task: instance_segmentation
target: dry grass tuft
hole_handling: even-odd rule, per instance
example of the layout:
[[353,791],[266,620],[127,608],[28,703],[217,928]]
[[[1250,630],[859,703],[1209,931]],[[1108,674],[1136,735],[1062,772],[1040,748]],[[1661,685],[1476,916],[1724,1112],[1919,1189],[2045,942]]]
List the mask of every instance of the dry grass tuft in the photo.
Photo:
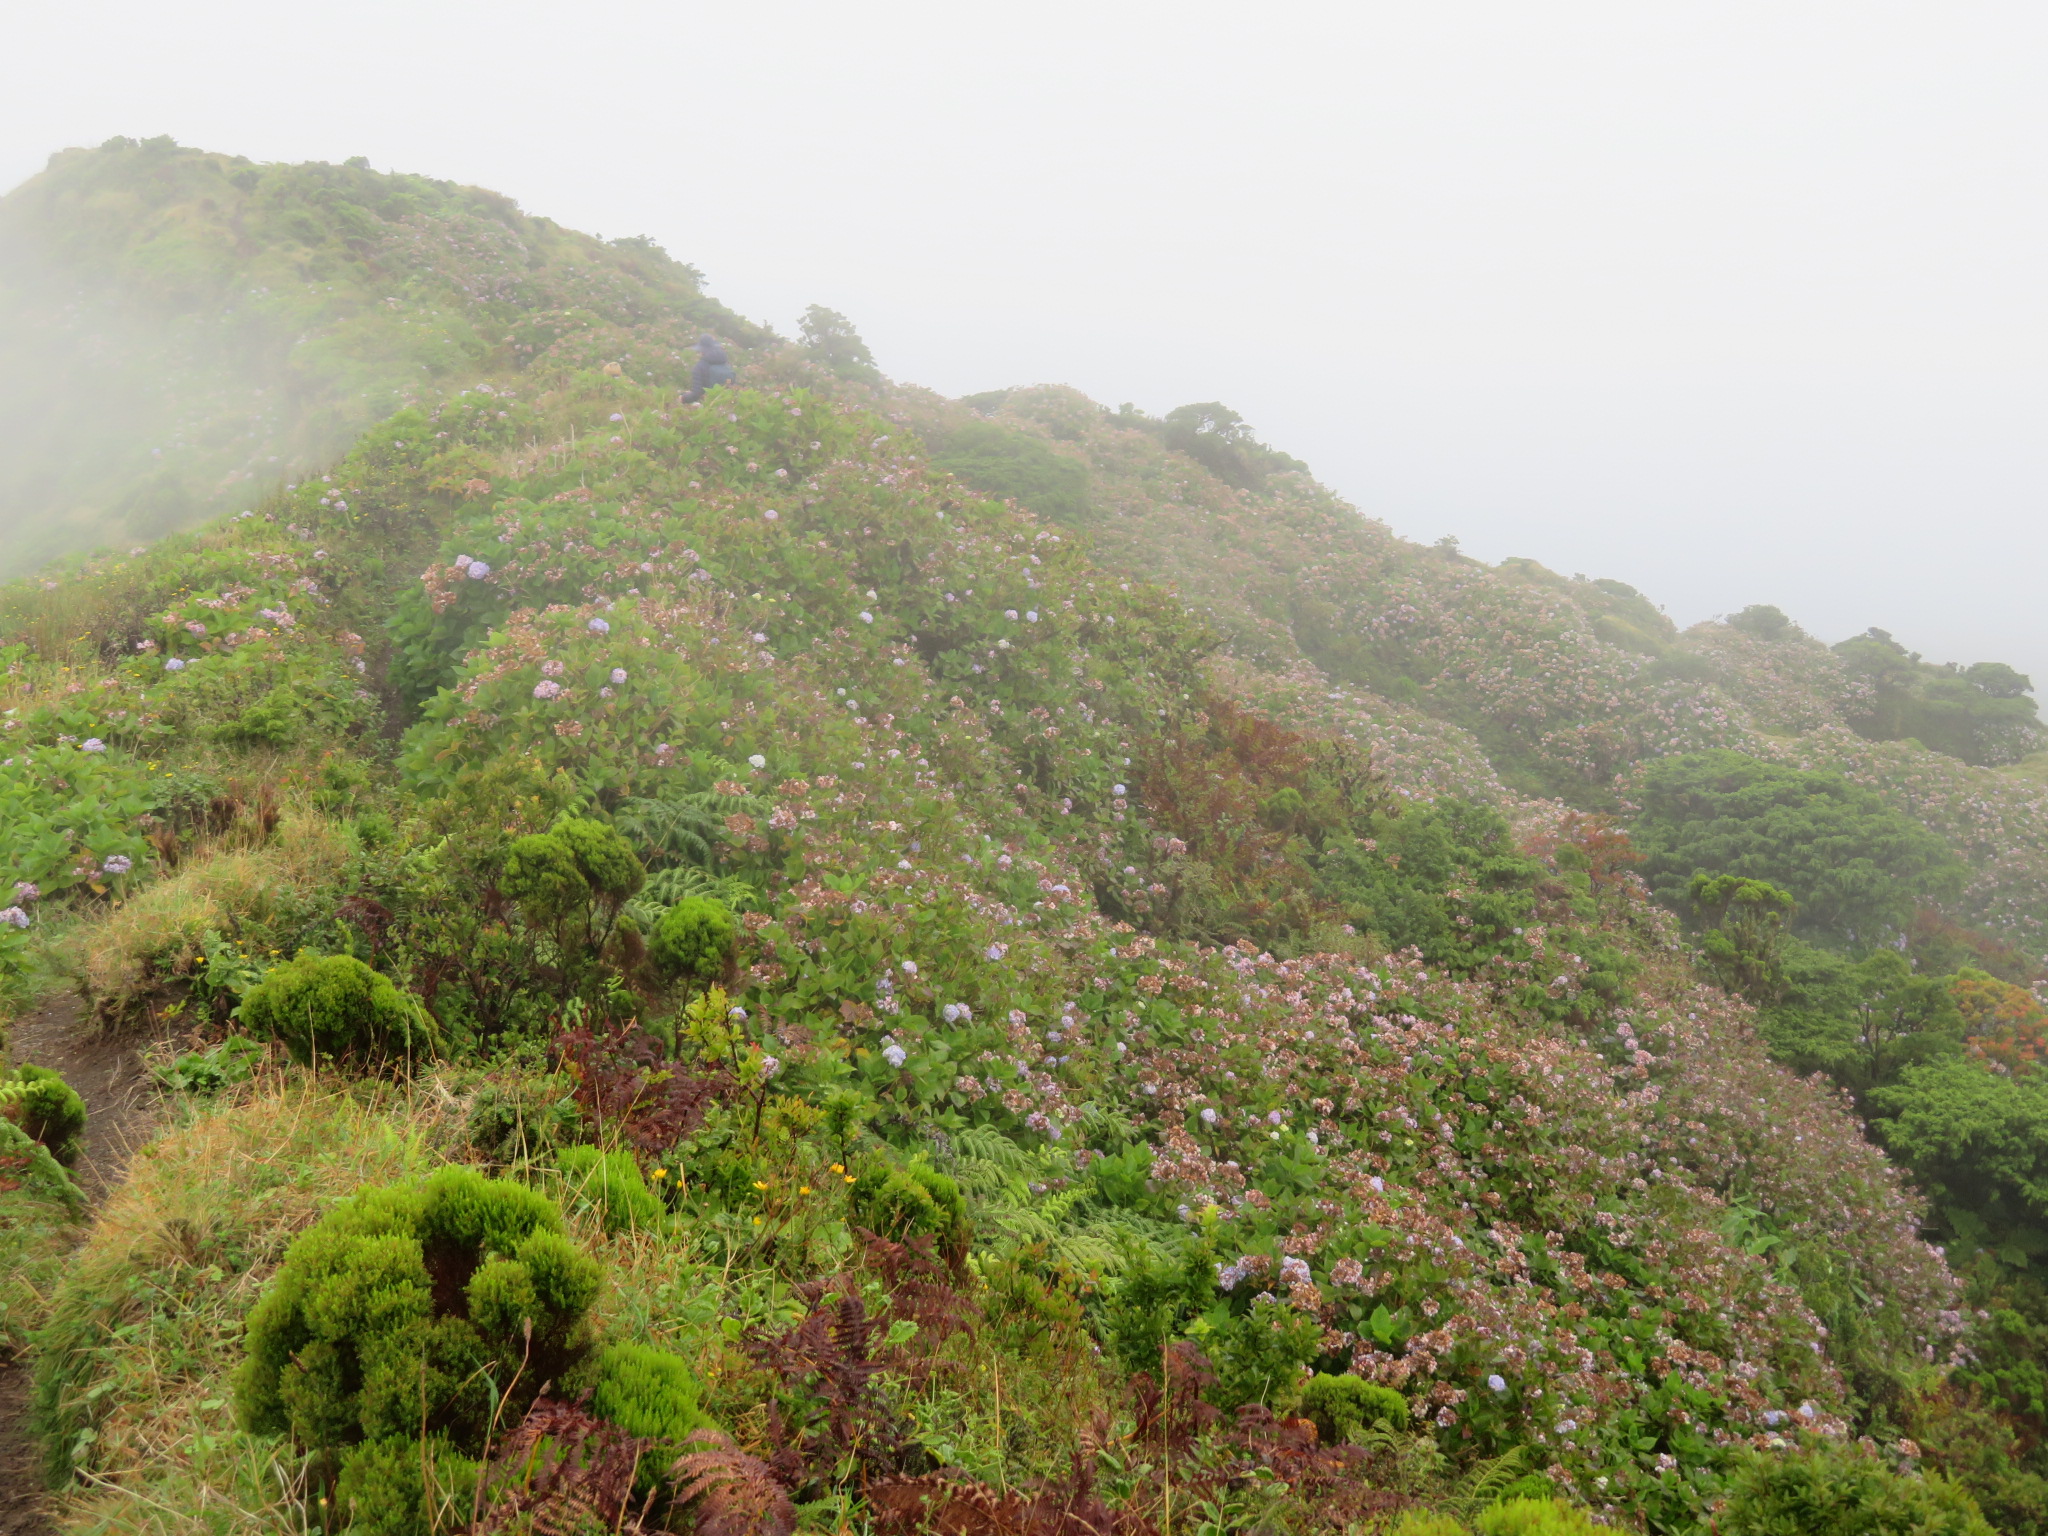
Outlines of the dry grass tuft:
[[236,921],[262,921],[338,876],[350,852],[347,836],[335,823],[309,810],[293,809],[286,812],[272,837],[259,846],[225,846],[187,864],[114,911],[80,937],[82,983],[89,998],[104,1014],[132,1012],[153,984],[190,973],[208,931],[228,931]]

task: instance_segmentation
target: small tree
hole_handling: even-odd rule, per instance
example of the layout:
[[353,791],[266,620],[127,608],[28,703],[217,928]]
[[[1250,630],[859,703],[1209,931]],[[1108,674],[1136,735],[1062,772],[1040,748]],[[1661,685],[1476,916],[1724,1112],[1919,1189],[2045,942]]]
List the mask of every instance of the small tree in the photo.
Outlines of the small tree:
[[730,964],[738,929],[730,909],[711,898],[695,897],[678,902],[665,913],[655,928],[648,950],[658,973],[665,981],[699,988],[720,981]]
[[1723,986],[1760,1004],[1776,1000],[1783,992],[1784,929],[1797,910],[1790,894],[1766,882],[1733,875],[1695,874],[1689,891],[1696,913],[1709,927],[1701,943],[1709,966]]
[[806,310],[798,325],[803,347],[815,359],[839,377],[864,382],[877,382],[882,377],[871,351],[848,318],[836,311],[813,304]]
[[515,840],[507,851],[498,883],[501,893],[515,902],[529,927],[548,933],[564,961],[589,961],[602,953],[619,921],[624,904],[645,884],[645,871],[628,842],[609,823],[568,816],[546,833],[528,835]]

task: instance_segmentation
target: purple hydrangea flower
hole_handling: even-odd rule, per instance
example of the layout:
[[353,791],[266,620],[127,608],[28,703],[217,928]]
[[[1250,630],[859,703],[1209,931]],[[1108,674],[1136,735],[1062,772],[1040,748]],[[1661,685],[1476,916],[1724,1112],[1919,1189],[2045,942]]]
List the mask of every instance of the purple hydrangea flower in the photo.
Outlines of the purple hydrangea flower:
[[0,910],[0,924],[10,925],[18,929],[26,929],[30,924],[30,917],[20,906],[13,906]]
[[480,560],[472,560],[465,570],[469,579],[482,580],[488,577],[492,571],[489,564]]
[[587,623],[586,627],[591,633],[604,634],[609,633],[611,627],[606,619],[599,617],[592,617]]
[[100,753],[106,750],[105,743],[98,738],[87,738],[81,745],[82,750],[89,753]]
[[103,863],[103,871],[110,875],[125,875],[133,869],[132,859],[125,855],[115,854],[107,857]]
[[533,697],[541,700],[552,700],[558,697],[563,691],[560,684],[550,679],[545,679],[535,685],[533,692]]

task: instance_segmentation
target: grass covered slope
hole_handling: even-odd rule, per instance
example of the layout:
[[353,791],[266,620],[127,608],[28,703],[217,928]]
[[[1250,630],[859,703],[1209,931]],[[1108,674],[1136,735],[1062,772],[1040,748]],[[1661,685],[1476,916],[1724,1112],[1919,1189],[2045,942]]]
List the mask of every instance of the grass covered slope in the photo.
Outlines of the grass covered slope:
[[[3,976],[62,966],[110,1022],[153,1026],[176,1118],[58,1286],[37,1351],[41,1422],[74,1528],[499,1527],[947,1530],[1531,1530],[1760,1531],[1896,1518],[1918,1531],[2039,1530],[2031,1313],[1971,1309],[1929,1226],[2026,1257],[2027,1133],[2012,1107],[1914,1089],[1898,1062],[2027,1090],[2025,989],[1942,954],[2025,972],[2028,953],[1958,919],[2029,908],[2028,873],[1897,803],[1909,773],[1861,792],[1777,755],[1866,749],[1922,772],[1938,753],[1856,735],[1853,668],[1795,633],[1733,624],[1680,637],[1631,589],[1409,546],[1346,508],[1214,404],[1151,419],[1046,388],[952,403],[882,382],[838,317],[813,315],[804,345],[756,349],[736,387],[683,406],[677,345],[709,303],[650,255],[508,220],[479,195],[341,168],[270,170],[144,145],[87,158],[115,183],[152,154],[200,189],[249,169],[346,223],[344,204],[387,207],[393,246],[492,218],[543,253],[530,274],[611,284],[407,399],[326,462],[207,524],[0,594]],[[1742,820],[1752,779],[1869,857],[1842,892]],[[1945,1104],[2003,1119],[1998,1160],[1958,1160]],[[1691,895],[1694,848],[1754,855],[1713,902]],[[442,314],[368,308],[361,336],[453,335]],[[1865,1127],[1943,1177],[1933,1213]],[[1850,953],[1869,923],[1907,926],[1907,955]],[[1857,1018],[1887,1042],[1881,1080],[1844,1046]],[[221,267],[299,257],[282,224]],[[1902,857],[1931,907],[1880,888]]]
[[69,150],[0,202],[0,574],[18,575],[57,555],[147,540],[254,501],[342,451],[358,431],[408,400],[440,398],[456,380],[526,367],[569,333],[641,376],[675,376],[678,352],[705,326],[743,344],[762,334],[701,294],[698,275],[643,241],[603,242],[524,215],[502,195],[421,177],[380,175],[359,164],[263,165],[156,141],[112,140],[95,150]]
[[[1402,796],[1351,743],[1270,723],[1216,689],[1212,634],[1165,593],[1097,561],[1075,536],[935,475],[900,424],[807,385],[828,383],[792,354],[693,412],[656,384],[566,367],[391,416],[324,476],[237,518],[19,597],[17,634],[88,633],[90,644],[16,650],[11,745],[101,773],[148,812],[106,823],[129,847],[43,899],[74,907],[108,1013],[177,1010],[207,1038],[269,1018],[295,952],[353,956],[418,1003],[447,1067],[411,1055],[416,1095],[464,1106],[444,1153],[543,1179],[584,1143],[622,1154],[600,1205],[611,1341],[658,1340],[702,1383],[717,1422],[773,1465],[782,1498],[842,1510],[867,1482],[949,1464],[996,1489],[1069,1480],[1081,1429],[1127,1468],[1101,1495],[1144,1522],[1166,1518],[1138,1371],[1221,1410],[1293,1411],[1311,1374],[1355,1375],[1401,1394],[1396,1436],[1287,1471],[1290,1442],[1192,1420],[1177,1454],[1238,1519],[1303,1525],[1364,1496],[1449,1501],[1500,1457],[1622,1521],[1693,1529],[1725,1476],[1781,1426],[1889,1425],[1957,1339],[1952,1280],[1915,1234],[1916,1207],[1836,1103],[1767,1064],[1740,1011],[1698,984],[1596,825],[1558,816],[1532,841],[1480,806]],[[96,1424],[110,1372],[149,1366],[104,1299],[129,1281],[111,1249],[60,1293],[45,1373],[47,1422],[81,1471],[177,1505],[194,1497],[192,1462]],[[887,1330],[921,1284],[989,1316],[992,1355],[932,1322],[875,1354],[875,1393],[832,1419],[797,1338],[849,1303]],[[333,1448],[244,1430],[220,1477],[271,1458],[311,1493]],[[172,1330],[230,1362],[238,1312],[224,1305]],[[1262,1514],[1225,1489],[1251,1464],[1300,1486]],[[860,1233],[924,1241],[944,1273],[919,1279]],[[281,1248],[238,1241],[237,1295],[253,1295]],[[723,941],[678,945],[696,902],[735,914]],[[1000,1378],[1012,1429],[994,1440],[981,1411]]]

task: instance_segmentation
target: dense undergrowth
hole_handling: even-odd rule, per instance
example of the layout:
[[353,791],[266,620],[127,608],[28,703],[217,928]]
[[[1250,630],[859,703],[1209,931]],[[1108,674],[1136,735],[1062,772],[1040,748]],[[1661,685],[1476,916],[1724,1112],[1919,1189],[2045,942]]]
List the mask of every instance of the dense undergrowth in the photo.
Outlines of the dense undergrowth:
[[[0,926],[0,967],[62,966],[110,1027],[149,1026],[173,1115],[61,1275],[5,1293],[10,1343],[29,1327],[50,1470],[74,1529],[618,1530],[1268,1531],[1895,1530],[2040,1529],[2038,1320],[2021,1269],[2034,1228],[2025,1105],[2003,1107],[2002,1187],[1934,1109],[1959,1094],[2031,1093],[2043,835],[2020,778],[1851,731],[1852,668],[1799,636],[1727,626],[1680,638],[1630,589],[1408,547],[1341,506],[1217,406],[1152,420],[1044,389],[956,404],[884,385],[835,316],[693,408],[620,360],[691,313],[665,308],[641,331],[572,313],[534,356],[479,357],[469,383],[390,413],[332,464],[212,523],[0,597],[13,917]],[[45,1255],[62,1177],[39,1163],[0,1210]],[[1881,1071],[1859,1076],[1875,1008],[1911,997]],[[1797,857],[1814,824],[1869,866]],[[1868,1123],[1936,1197],[1932,1213],[1863,1128]],[[1976,1222],[1953,1267],[1923,1238]]]

